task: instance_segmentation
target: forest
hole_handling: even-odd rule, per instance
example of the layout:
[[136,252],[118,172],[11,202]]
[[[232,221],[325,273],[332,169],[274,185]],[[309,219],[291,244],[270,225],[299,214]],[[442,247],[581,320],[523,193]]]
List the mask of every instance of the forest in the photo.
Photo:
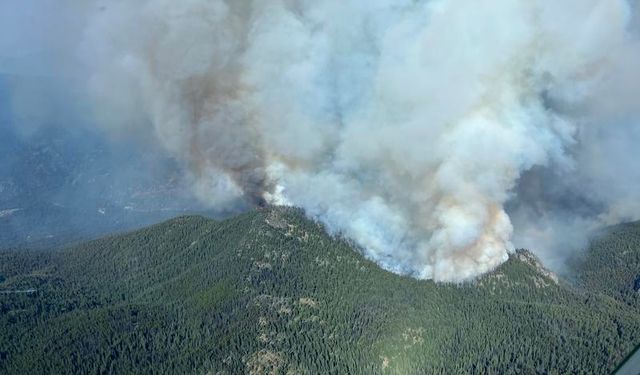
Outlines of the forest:
[[181,217],[137,231],[55,249],[5,249],[0,251],[0,373],[111,374],[191,373],[204,374],[424,374],[479,373],[529,374],[608,373],[640,342],[640,224],[624,224],[603,232],[571,267],[571,277],[559,277],[545,270],[533,254],[521,249],[496,270],[470,283],[442,284],[395,275],[379,268],[347,241],[328,235],[321,225],[306,219],[301,209],[266,207],[220,221],[197,216]]

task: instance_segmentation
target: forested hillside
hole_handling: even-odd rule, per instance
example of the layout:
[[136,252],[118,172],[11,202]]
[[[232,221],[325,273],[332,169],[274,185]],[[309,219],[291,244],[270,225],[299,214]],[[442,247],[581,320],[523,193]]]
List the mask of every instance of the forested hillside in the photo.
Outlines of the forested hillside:
[[220,221],[196,217],[182,217],[129,234],[110,237],[54,252],[15,250],[0,251],[0,373],[18,374],[43,373],[109,373],[286,374],[345,373],[390,374],[459,373],[608,373],[640,340],[640,313],[636,295],[621,287],[639,268],[640,241],[636,239],[637,226],[624,227],[595,244],[603,259],[616,258],[623,248],[624,270],[616,266],[618,261],[607,261],[612,267],[582,265],[581,282],[589,287],[575,287],[546,272],[529,252],[521,251],[492,273],[465,285],[446,285],[390,274],[365,259],[346,242],[329,237],[321,226],[304,218],[299,209],[265,208]]
[[640,222],[619,225],[605,230],[594,240],[584,256],[577,259],[574,265],[577,278],[577,284],[587,290],[608,295],[620,301],[636,308],[636,310],[640,309]]

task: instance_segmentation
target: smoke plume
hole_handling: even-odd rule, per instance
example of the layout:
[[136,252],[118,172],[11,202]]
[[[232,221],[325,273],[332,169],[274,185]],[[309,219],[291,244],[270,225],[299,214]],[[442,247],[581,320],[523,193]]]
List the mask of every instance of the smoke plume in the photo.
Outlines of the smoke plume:
[[463,281],[499,266],[515,247],[528,246],[552,263],[558,261],[594,228],[639,217],[640,171],[633,163],[637,157],[640,81],[637,9],[625,0],[566,0],[562,1],[356,0],[149,0],[96,2],[80,7],[67,6],[86,22],[75,48],[99,123],[115,135],[141,134],[155,138],[170,155],[186,163],[195,179],[194,190],[203,202],[215,207],[272,204],[298,205],[334,233],[343,235],[361,246],[365,255],[390,271],[438,281]]

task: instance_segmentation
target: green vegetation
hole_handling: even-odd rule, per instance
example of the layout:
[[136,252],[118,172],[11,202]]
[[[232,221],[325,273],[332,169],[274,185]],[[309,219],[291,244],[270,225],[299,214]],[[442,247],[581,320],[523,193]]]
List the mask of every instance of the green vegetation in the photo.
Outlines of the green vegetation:
[[[0,259],[0,373],[165,373],[232,374],[247,373],[308,374],[323,373],[412,374],[435,373],[607,373],[640,341],[640,309],[625,298],[608,292],[618,290],[617,269],[599,270],[601,278],[587,278],[599,288],[575,288],[545,272],[530,253],[521,250],[497,270],[475,282],[463,285],[441,285],[386,273],[352,249],[346,242],[334,239],[295,209],[267,208],[219,222],[199,217],[182,217],[129,234],[111,237],[53,252],[2,251]],[[627,247],[624,239],[605,249],[615,255],[621,246],[635,254],[635,263],[625,265],[638,272],[638,241]]]
[[601,293],[612,297],[630,306],[640,309],[640,222],[623,224],[607,229],[593,241],[584,258],[576,260],[574,266],[577,277],[577,284],[588,291]]

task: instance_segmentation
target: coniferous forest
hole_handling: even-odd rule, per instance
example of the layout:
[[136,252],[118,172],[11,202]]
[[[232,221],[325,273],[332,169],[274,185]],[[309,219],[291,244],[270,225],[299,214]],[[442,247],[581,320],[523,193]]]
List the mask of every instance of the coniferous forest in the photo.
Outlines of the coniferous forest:
[[640,341],[640,224],[624,224],[601,234],[567,272],[570,277],[559,278],[545,270],[531,253],[520,249],[504,265],[477,280],[458,285],[416,280],[386,272],[365,258],[346,241],[328,236],[321,226],[309,220],[297,209],[272,207],[253,211],[222,221],[196,217],[182,217],[138,231],[53,250],[3,249],[0,253],[0,374],[182,373],[209,374],[444,374],[461,373],[540,374],[609,373]]

